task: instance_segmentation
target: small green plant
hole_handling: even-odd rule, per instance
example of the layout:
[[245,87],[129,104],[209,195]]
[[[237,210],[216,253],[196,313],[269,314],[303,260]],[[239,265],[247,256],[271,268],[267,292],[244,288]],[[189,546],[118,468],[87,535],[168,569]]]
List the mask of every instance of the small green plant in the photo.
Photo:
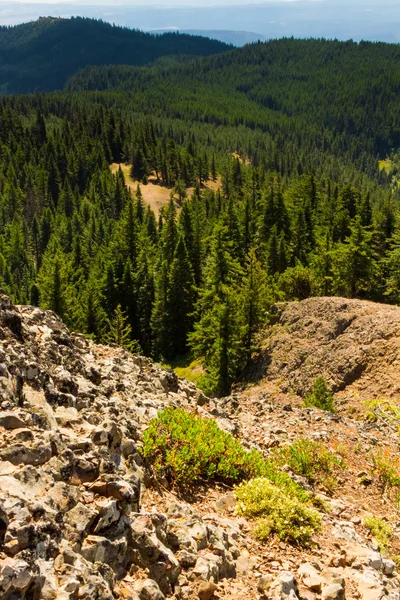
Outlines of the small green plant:
[[329,392],[326,381],[323,377],[318,377],[314,383],[312,392],[308,393],[305,398],[304,403],[304,407],[315,407],[327,411],[334,413],[335,411],[333,401],[333,394]]
[[370,400],[365,402],[367,410],[365,418],[368,422],[374,423],[380,420],[390,425],[395,429],[399,430],[400,426],[400,408],[394,404],[384,400]]
[[379,544],[380,550],[382,552],[387,552],[390,546],[390,541],[393,531],[391,525],[382,519],[378,517],[373,516],[369,516],[364,519],[364,525],[370,530],[371,534]]
[[334,454],[320,442],[316,442],[306,439],[299,439],[292,444],[274,451],[271,457],[278,466],[288,464],[294,473],[307,477],[312,482],[323,486],[331,493],[337,483],[336,474],[338,470],[346,468],[346,465],[342,458]]
[[298,498],[288,496],[284,490],[271,483],[267,478],[255,478],[236,487],[235,494],[238,500],[237,513],[256,519],[255,536],[264,542],[271,534],[276,534],[280,540],[296,544],[306,545],[310,544],[312,535],[321,528],[321,515]]
[[373,454],[372,457],[375,472],[378,476],[381,487],[384,493],[389,489],[400,486],[400,463],[399,458],[395,456],[388,450],[380,450]]

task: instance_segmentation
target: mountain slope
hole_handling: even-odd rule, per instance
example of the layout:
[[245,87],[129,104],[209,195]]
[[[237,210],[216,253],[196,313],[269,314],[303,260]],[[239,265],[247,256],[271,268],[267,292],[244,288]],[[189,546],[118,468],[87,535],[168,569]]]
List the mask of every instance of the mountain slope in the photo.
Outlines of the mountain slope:
[[342,156],[348,152],[348,161],[354,163],[363,154],[362,162],[365,168],[367,154],[381,154],[382,158],[400,143],[400,132],[395,120],[398,111],[400,78],[398,67],[400,49],[398,45],[364,42],[360,43],[323,40],[280,39],[246,46],[220,56],[204,58],[199,65],[188,64],[172,67],[161,74],[155,70],[141,73],[123,66],[86,69],[71,79],[68,86],[70,90],[128,91],[137,94],[143,108],[152,114],[169,117],[173,116],[188,121],[204,121],[218,125],[243,126],[251,130],[257,129],[275,133],[282,128],[296,133],[304,145],[311,136],[320,150]]
[[36,87],[42,92],[62,88],[69,77],[79,69],[89,65],[116,64],[143,65],[148,64],[161,57],[173,55],[202,56],[227,51],[230,47],[220,42],[200,37],[172,33],[156,36],[139,31],[113,26],[105,22],[81,18],[62,19],[51,17],[9,28],[5,27],[0,28],[0,92],[13,93],[22,93],[33,92]]

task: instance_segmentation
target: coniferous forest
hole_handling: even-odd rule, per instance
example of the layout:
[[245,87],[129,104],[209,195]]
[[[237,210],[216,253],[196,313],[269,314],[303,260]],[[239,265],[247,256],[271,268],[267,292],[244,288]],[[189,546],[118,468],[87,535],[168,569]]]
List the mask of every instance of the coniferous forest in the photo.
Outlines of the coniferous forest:
[[[257,347],[257,334],[268,319],[273,302],[325,295],[340,295],[396,304],[400,302],[399,154],[400,126],[400,46],[378,43],[283,39],[232,50],[214,56],[181,61],[168,59],[148,67],[119,66],[88,66],[71,77],[64,91],[0,97],[0,285],[18,303],[28,303],[52,309],[72,328],[105,343],[116,343],[168,364],[185,355],[200,359],[206,371],[200,383],[208,393],[227,394]],[[144,201],[142,191],[151,177],[172,192],[170,200],[156,215]],[[123,169],[111,170],[111,164],[129,165],[130,176],[138,183],[134,191],[127,187]]]

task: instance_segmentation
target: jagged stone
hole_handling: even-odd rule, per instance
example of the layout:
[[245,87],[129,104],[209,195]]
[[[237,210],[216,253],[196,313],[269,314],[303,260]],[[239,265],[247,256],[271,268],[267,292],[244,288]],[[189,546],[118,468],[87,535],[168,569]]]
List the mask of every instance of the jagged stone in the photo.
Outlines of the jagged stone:
[[104,563],[110,565],[117,563],[122,560],[126,553],[127,547],[127,540],[124,538],[120,538],[115,540],[111,540],[105,537],[96,535],[88,535],[85,539],[81,549],[82,556],[87,560],[93,563]]
[[139,593],[140,600],[166,600],[164,595],[155,581],[150,579],[147,579],[142,582],[140,582],[136,589]]
[[288,572],[282,572],[270,586],[270,592],[272,597],[276,600],[298,600],[297,591],[297,586],[295,578],[292,573]]
[[28,563],[23,560],[11,558],[6,558],[0,561],[0,590],[4,595],[8,592],[20,593],[22,597],[32,581],[34,576]]
[[12,430],[22,428],[24,428],[26,424],[24,420],[16,414],[7,410],[6,412],[0,413],[0,426],[7,430]]

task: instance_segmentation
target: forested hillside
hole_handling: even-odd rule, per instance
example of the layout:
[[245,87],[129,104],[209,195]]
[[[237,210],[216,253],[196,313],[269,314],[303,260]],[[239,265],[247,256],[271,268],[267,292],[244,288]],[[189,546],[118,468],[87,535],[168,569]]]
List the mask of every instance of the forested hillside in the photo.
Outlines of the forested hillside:
[[204,56],[229,50],[230,46],[220,42],[202,37],[173,33],[154,35],[140,31],[114,26],[101,21],[85,18],[62,19],[48,17],[33,22],[11,27],[0,27],[0,93],[32,93],[36,88],[41,92],[63,88],[68,78],[78,70],[88,65],[122,64],[131,65],[147,65],[162,57],[169,57],[169,62],[178,56],[180,61],[195,56]]
[[[400,299],[400,237],[398,229],[398,192],[395,151],[399,142],[398,46],[317,41],[280,40],[177,66],[87,68],[70,81],[68,92],[3,98],[0,104],[0,284],[17,302],[37,304],[55,310],[70,327],[103,342],[114,342],[159,360],[171,361],[188,353],[201,360],[205,370],[201,383],[208,392],[226,394],[256,348],[258,330],[267,321],[271,304],[278,299],[301,299],[316,295],[337,295],[398,303]],[[140,185],[146,185],[149,176],[172,191],[171,200],[157,218],[143,202]],[[122,169],[112,175],[111,163],[128,163],[138,186],[133,196],[125,185]],[[212,179],[217,192],[204,185]]]

